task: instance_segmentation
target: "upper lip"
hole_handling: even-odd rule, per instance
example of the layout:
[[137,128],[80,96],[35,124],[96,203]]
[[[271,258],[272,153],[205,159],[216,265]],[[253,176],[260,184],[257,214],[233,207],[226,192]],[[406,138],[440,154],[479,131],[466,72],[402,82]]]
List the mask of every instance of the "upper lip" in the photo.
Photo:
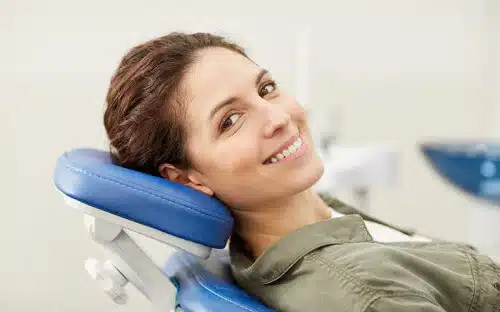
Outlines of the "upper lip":
[[287,148],[299,138],[299,135],[294,135],[287,140],[278,148],[272,153],[271,153],[269,157],[264,160],[266,161],[270,160],[269,159],[285,149],[286,148]]

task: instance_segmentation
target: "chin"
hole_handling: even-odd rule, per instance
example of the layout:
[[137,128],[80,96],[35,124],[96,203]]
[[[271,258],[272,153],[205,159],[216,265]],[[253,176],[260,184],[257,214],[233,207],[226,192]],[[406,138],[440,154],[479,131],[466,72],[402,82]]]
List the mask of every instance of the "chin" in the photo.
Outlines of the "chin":
[[324,165],[322,161],[316,153],[313,158],[305,168],[302,174],[300,174],[300,179],[297,179],[293,187],[293,193],[297,193],[302,192],[314,186],[320,179],[324,173]]

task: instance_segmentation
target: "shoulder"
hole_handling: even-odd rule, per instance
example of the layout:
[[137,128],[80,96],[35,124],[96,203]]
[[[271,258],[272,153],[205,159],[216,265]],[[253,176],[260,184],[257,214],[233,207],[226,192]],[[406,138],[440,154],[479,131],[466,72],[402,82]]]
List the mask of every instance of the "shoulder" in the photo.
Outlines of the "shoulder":
[[368,312],[381,311],[442,311],[437,302],[450,302],[446,290],[451,290],[456,296],[470,301],[470,289],[474,288],[468,260],[461,252],[455,252],[453,248],[438,248],[438,246],[413,244],[409,247],[367,242],[324,246],[307,254],[278,279],[266,284],[249,283],[249,280],[239,280],[244,288],[257,296],[267,304],[280,310],[291,311],[309,310],[313,311],[330,311],[331,309]]
[[329,246],[311,253],[304,258],[304,265],[309,262],[310,271],[316,270],[317,278],[330,279],[346,299],[351,299],[352,294],[357,294],[367,308],[371,303],[375,307],[397,304],[404,305],[405,300],[412,304],[433,305],[437,302],[450,302],[449,289],[458,298],[465,298],[470,301],[472,291],[476,286],[467,251],[451,244],[447,245],[428,243],[389,244],[369,243],[358,243],[333,246]]

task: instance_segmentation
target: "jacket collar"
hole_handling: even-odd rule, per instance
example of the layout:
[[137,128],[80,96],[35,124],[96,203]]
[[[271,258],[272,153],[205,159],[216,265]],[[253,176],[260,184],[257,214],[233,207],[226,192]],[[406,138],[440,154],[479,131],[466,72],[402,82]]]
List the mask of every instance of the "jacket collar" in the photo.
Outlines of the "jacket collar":
[[349,215],[356,214],[361,216],[365,221],[369,221],[377,223],[383,225],[410,236],[416,235],[416,230],[409,228],[405,228],[391,224],[390,224],[379,219],[362,211],[357,209],[352,206],[348,205],[340,200],[325,193],[320,193],[319,195],[325,203],[329,206],[334,210],[345,215]]
[[260,284],[268,284],[277,280],[306,255],[319,248],[330,245],[335,245],[349,243],[370,242],[374,241],[366,228],[362,217],[358,215],[349,215],[315,223],[301,228],[286,235],[277,242],[268,247],[262,255],[254,262],[247,256],[244,250],[244,244],[238,236],[231,237],[230,253],[234,274]]

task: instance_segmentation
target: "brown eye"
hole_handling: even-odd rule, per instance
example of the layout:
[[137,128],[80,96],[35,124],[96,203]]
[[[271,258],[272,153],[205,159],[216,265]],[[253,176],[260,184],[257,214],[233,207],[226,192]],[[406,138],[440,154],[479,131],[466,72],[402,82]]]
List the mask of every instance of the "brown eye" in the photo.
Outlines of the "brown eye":
[[223,131],[227,130],[233,126],[234,124],[241,116],[239,113],[234,113],[224,120],[222,124],[221,125],[221,131]]
[[259,94],[262,98],[263,97],[273,92],[276,88],[276,83],[274,82],[269,82],[264,85],[259,92]]

